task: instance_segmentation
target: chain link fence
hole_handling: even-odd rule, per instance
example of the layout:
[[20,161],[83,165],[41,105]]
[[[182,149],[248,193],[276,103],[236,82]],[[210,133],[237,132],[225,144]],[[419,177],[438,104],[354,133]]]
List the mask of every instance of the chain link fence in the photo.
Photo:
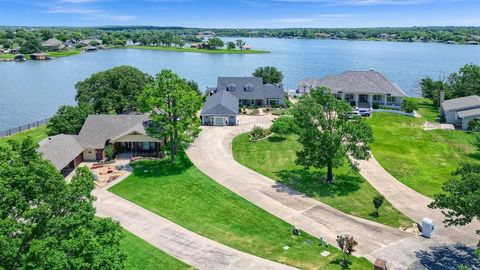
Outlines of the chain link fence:
[[27,124],[14,128],[13,128],[6,130],[0,131],[0,138],[3,137],[9,136],[17,133],[31,129],[37,127],[41,125],[47,124],[49,120],[49,118],[48,118]]

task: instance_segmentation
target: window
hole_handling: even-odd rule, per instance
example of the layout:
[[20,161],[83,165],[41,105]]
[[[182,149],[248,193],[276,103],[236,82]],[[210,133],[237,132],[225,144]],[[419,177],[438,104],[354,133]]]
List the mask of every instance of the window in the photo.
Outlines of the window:
[[381,95],[373,95],[373,101],[380,101],[381,99]]
[[396,98],[391,96],[388,96],[387,99],[388,102],[390,102],[394,103],[396,100]]
[[227,91],[235,91],[236,87],[234,84],[228,84],[227,87]]
[[143,150],[150,150],[150,142],[142,142],[142,146]]
[[245,85],[245,91],[249,91],[250,92],[254,90],[254,88],[252,84],[249,83]]
[[334,94],[337,100],[341,100],[342,98],[342,94],[340,93],[336,93],[338,94]]
[[355,98],[354,99],[354,94],[345,94],[345,100],[350,101],[354,100]]

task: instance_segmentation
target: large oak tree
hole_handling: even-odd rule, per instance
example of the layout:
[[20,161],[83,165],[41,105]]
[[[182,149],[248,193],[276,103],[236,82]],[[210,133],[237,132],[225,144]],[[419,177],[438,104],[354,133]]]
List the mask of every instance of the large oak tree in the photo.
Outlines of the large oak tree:
[[301,97],[292,111],[298,127],[295,132],[299,135],[298,141],[302,144],[302,149],[297,152],[297,164],[307,167],[322,168],[327,168],[327,183],[333,183],[333,169],[342,165],[349,155],[356,159],[367,159],[370,155],[370,150],[369,143],[373,142],[373,136],[370,126],[359,117],[351,119],[348,117],[352,110],[351,106],[342,100],[337,100],[330,92],[329,88],[315,88],[308,94]]
[[142,111],[150,113],[151,124],[148,133],[152,136],[161,139],[167,137],[170,148],[170,158],[173,163],[175,160],[175,154],[181,145],[192,141],[194,137],[198,135],[199,131],[200,121],[196,114],[200,109],[202,105],[202,97],[192,82],[189,82],[170,70],[165,69],[156,75],[154,82],[146,86],[144,91],[139,100]]
[[95,210],[92,204],[94,197],[90,194],[94,187],[92,174],[85,168],[80,168],[69,184],[50,162],[43,160],[37,152],[37,147],[30,138],[26,138],[21,144],[12,142],[10,146],[0,147],[0,269],[122,269],[125,255],[119,248],[119,242],[124,236],[118,224],[110,219],[95,218]]
[[149,74],[145,73],[134,67],[128,66],[119,66],[108,70],[96,73],[83,81],[78,82],[75,86],[77,92],[76,99],[79,104],[86,103],[91,105],[95,113],[106,114],[118,114],[137,107],[137,101],[138,97],[142,92],[145,86],[154,80]]

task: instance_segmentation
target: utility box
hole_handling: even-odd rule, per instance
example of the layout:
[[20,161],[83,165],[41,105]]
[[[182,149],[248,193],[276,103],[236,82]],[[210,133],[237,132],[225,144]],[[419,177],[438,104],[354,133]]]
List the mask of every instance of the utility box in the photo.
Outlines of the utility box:
[[433,221],[427,218],[424,218],[422,221],[422,235],[427,238],[432,238],[435,229],[435,225]]

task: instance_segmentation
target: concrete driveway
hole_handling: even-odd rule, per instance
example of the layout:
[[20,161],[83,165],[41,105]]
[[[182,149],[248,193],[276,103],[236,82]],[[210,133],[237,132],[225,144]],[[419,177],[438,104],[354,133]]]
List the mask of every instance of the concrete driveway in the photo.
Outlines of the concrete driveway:
[[431,247],[439,246],[444,244],[443,239],[427,239],[380,224],[346,214],[251,170],[236,162],[233,158],[231,147],[231,143],[234,137],[240,134],[251,130],[255,125],[268,127],[274,117],[270,115],[264,116],[248,116],[240,115],[239,120],[239,125],[232,127],[204,127],[199,137],[187,151],[188,156],[197,167],[210,177],[227,188],[274,215],[295,226],[317,237],[323,237],[327,242],[335,244],[336,235],[343,234],[353,235],[359,242],[356,255],[364,256],[372,261],[379,257],[389,261],[391,267],[398,269],[406,269],[413,264],[418,263],[418,252],[428,252]]

